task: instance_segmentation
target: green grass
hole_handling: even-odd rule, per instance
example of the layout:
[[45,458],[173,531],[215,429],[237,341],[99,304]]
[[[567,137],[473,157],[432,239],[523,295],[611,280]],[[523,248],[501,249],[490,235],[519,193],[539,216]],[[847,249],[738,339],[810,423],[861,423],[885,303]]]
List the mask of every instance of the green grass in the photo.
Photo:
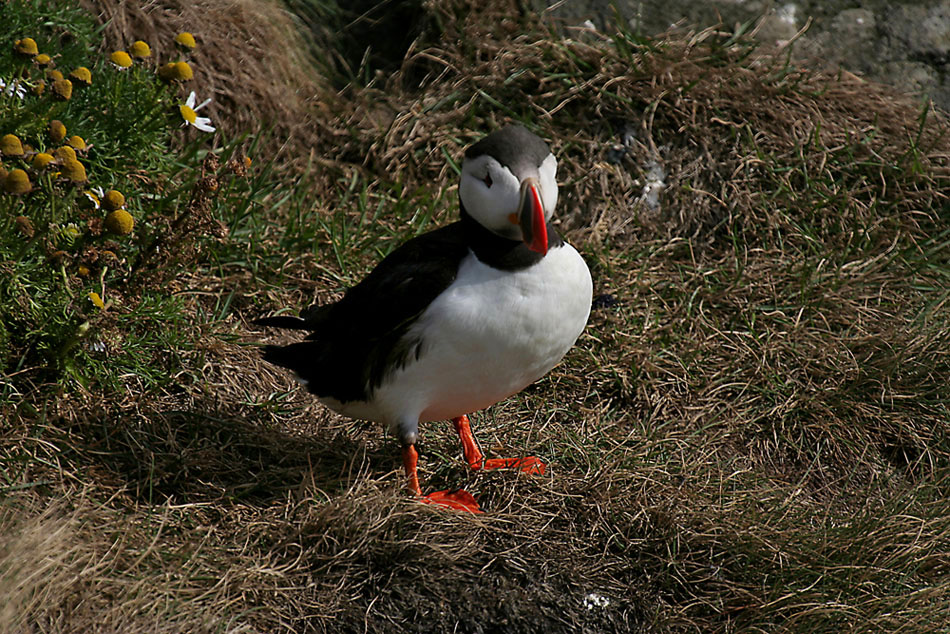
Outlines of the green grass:
[[[109,391],[120,390],[127,377],[134,376],[136,389],[149,390],[168,381],[168,368],[181,364],[180,353],[193,346],[194,332],[183,312],[183,305],[167,285],[177,269],[194,267],[226,218],[235,230],[241,230],[241,208],[259,208],[268,191],[256,177],[244,178],[243,155],[232,140],[209,155],[210,140],[184,129],[178,106],[186,101],[188,86],[159,80],[156,69],[160,60],[139,60],[129,69],[119,70],[100,51],[96,23],[82,9],[53,2],[7,2],[2,10],[8,29],[0,44],[0,76],[9,86],[17,82],[26,94],[0,98],[0,130],[29,145],[24,155],[3,158],[6,170],[24,169],[32,185],[31,192],[0,196],[0,254],[7,264],[0,295],[0,365],[8,379],[2,383],[5,398],[61,384],[70,391],[100,384]],[[36,152],[52,153],[65,142],[50,137],[49,126],[54,119],[65,124],[67,139],[79,134],[89,147],[77,153],[86,178],[75,182],[65,177],[63,158],[42,169],[33,163]],[[109,229],[107,208],[99,206],[103,191],[120,190],[135,227],[128,236]],[[72,95],[67,101],[53,95],[51,71],[67,76],[78,67],[88,67],[93,78],[89,87],[73,81]],[[53,61],[46,66],[14,53],[14,41],[30,36]],[[105,304],[96,306],[92,293]]]

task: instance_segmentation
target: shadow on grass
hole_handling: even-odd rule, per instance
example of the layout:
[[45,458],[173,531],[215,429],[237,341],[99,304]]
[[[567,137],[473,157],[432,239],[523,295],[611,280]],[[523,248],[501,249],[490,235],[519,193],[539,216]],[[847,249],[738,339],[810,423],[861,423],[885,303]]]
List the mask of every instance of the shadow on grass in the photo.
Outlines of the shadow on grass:
[[65,430],[71,438],[63,444],[81,462],[101,465],[108,473],[106,478],[143,503],[169,502],[181,504],[205,502],[238,502],[265,505],[278,499],[319,490],[330,496],[350,486],[361,472],[369,469],[382,473],[397,467],[395,450],[387,445],[372,449],[348,432],[333,428],[312,433],[293,433],[275,426],[269,413],[245,409],[225,410],[198,400],[186,409],[162,408],[134,412],[122,411],[100,412],[72,422]]
[[[260,631],[280,631],[280,623],[303,628],[359,631],[368,622],[378,632],[428,632],[635,631],[654,617],[649,591],[632,562],[605,562],[603,539],[590,539],[604,531],[615,534],[616,527],[605,527],[589,484],[565,472],[559,479],[522,477],[514,473],[481,474],[470,481],[493,509],[484,516],[451,513],[416,504],[400,494],[402,477],[380,477],[400,467],[396,443],[381,436],[363,437],[335,417],[298,432],[276,423],[273,412],[250,406],[221,406],[199,398],[186,407],[158,403],[79,415],[47,424],[42,439],[58,452],[64,472],[73,472],[94,487],[100,500],[121,492],[119,515],[127,519],[139,543],[158,543],[155,553],[186,552],[202,580],[225,579],[243,588],[240,606]],[[146,529],[160,513],[165,528],[160,540]],[[434,467],[442,444],[433,432],[429,460]],[[434,478],[454,480],[455,466],[443,466]],[[176,568],[160,568],[173,580],[186,575]],[[225,603],[228,584],[214,587]]]

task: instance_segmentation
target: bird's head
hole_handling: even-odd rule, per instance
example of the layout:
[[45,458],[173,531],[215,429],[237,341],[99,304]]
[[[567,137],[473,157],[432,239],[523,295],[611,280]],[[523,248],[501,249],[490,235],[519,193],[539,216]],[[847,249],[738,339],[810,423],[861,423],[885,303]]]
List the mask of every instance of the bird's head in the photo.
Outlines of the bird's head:
[[511,125],[493,132],[467,149],[462,166],[459,194],[463,210],[485,228],[502,237],[523,242],[534,251],[544,254],[548,247],[546,224],[553,214],[558,195],[556,176],[557,161],[547,145],[541,138],[519,125]]

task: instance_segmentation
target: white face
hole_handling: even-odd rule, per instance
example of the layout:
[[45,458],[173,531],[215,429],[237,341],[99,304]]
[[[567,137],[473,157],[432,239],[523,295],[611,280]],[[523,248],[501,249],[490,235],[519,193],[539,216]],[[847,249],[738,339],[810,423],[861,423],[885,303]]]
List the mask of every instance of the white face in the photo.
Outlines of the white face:
[[[491,156],[484,155],[464,160],[459,188],[459,196],[466,211],[483,226],[504,237],[515,240],[523,240],[522,232],[517,220],[521,195],[521,179]],[[558,194],[556,178],[557,161],[550,153],[536,172],[520,174],[521,178],[532,177],[537,178],[546,221],[552,217]]]

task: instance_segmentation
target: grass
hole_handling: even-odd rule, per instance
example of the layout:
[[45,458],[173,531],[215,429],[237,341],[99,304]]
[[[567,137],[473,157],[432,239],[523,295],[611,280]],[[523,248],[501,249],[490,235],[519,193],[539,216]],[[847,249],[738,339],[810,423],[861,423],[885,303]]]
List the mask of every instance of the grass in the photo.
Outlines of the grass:
[[[179,30],[196,30],[196,91],[214,97],[215,140],[180,138],[179,122],[162,109],[160,156],[144,151],[158,141],[108,145],[88,159],[90,176],[134,179],[120,167],[133,157],[153,156],[133,199],[137,222],[155,229],[134,234],[129,266],[154,243],[184,247],[173,257],[146,256],[141,281],[106,278],[120,299],[92,323],[108,354],[75,345],[71,370],[34,375],[7,361],[0,414],[0,594],[0,630],[57,632],[550,631],[764,632],[941,631],[950,588],[948,285],[947,121],[944,114],[852,77],[823,75],[763,54],[737,33],[712,28],[683,37],[645,38],[631,32],[558,34],[499,0],[475,13],[456,2],[428,10],[426,34],[392,75],[344,59],[334,77],[332,55],[292,58],[324,73],[318,80],[302,78],[262,42],[293,42],[294,25],[267,3],[223,7],[209,0],[170,17],[102,2],[109,25],[98,31],[84,13],[61,4],[51,20],[77,34],[69,54],[88,61],[139,38],[154,40],[156,56]],[[405,496],[396,446],[380,429],[334,415],[257,357],[253,317],[335,298],[400,242],[454,218],[457,162],[467,144],[514,117],[549,139],[560,161],[559,227],[591,265],[597,300],[588,328],[560,366],[522,393],[472,417],[475,433],[490,456],[535,454],[552,466],[544,477],[468,472],[448,424],[425,427],[420,464],[425,488],[465,486],[489,512],[476,518],[419,506]],[[666,174],[658,208],[641,198],[653,164]],[[169,89],[141,72],[135,85],[172,107]],[[88,113],[66,126],[101,126],[97,139],[121,132]],[[246,176],[226,172],[231,158],[256,157]],[[199,225],[220,232],[192,244],[182,238]],[[334,9],[297,3],[304,22]],[[61,312],[59,295],[34,292],[29,297]],[[234,78],[267,77],[247,84],[243,103]],[[270,113],[261,131],[246,113]],[[49,288],[48,277],[32,277],[33,289]],[[315,90],[316,100],[281,97]],[[0,311],[18,311],[8,294]],[[5,114],[23,106],[4,100]]]
[[[168,289],[178,267],[191,267],[210,243],[223,237],[222,209],[261,204],[262,188],[249,185],[243,152],[233,140],[213,149],[197,130],[186,130],[181,108],[188,92],[183,80],[162,81],[158,68],[165,60],[142,58],[121,69],[96,50],[97,27],[90,15],[78,8],[38,2],[4,6],[10,28],[3,41],[0,74],[9,90],[0,103],[3,132],[20,146],[4,153],[3,237],[0,243],[6,277],[0,293],[3,387],[5,397],[43,398],[55,386],[112,392],[124,388],[147,390],[168,381],[169,368],[182,365],[180,355],[191,346],[195,335],[183,317],[183,305]],[[17,54],[16,43],[29,41],[39,50],[36,56]],[[25,186],[16,190],[6,172],[22,174]],[[52,131],[54,123],[66,131],[56,138]],[[65,85],[70,91],[57,93],[57,85]],[[84,70],[91,80],[77,79]],[[182,50],[173,60],[189,55]],[[74,147],[71,156],[59,154]]]

